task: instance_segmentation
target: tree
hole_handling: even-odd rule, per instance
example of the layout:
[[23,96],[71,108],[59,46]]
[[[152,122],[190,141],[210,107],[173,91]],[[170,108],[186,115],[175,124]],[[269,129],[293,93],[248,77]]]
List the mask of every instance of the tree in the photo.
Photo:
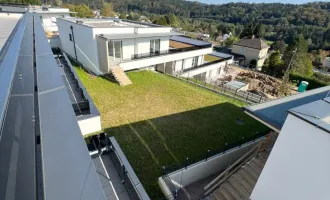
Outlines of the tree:
[[300,73],[300,75],[307,76],[311,76],[313,73],[313,69],[312,62],[311,58],[307,53],[308,46],[306,40],[302,37],[304,36],[300,35],[294,39],[292,43],[288,46],[284,54],[283,59],[286,66],[286,71],[290,66],[290,71],[297,73]]
[[165,16],[160,16],[152,23],[165,26],[169,25],[167,23],[167,20]]
[[121,13],[119,17],[121,19],[127,19],[127,14],[125,13]]
[[253,24],[249,23],[251,24],[247,24],[244,28],[240,36],[240,38],[246,38],[244,37],[251,38],[254,34],[255,28]]
[[115,15],[113,11],[113,8],[111,3],[106,3],[104,2],[102,7],[101,10],[101,15],[105,17],[114,17]]
[[179,21],[178,21],[176,16],[172,13],[170,13],[168,17],[169,23],[167,23],[173,27],[179,27],[180,23],[179,25]]
[[263,37],[265,34],[265,30],[264,25],[259,23],[259,24],[255,26],[254,32],[254,36],[257,38],[263,38]]
[[226,47],[229,47],[230,46],[235,42],[239,40],[239,38],[233,35],[231,36],[230,37],[226,39],[224,43]]
[[285,52],[286,46],[287,46],[283,40],[278,40],[280,41],[277,41],[272,44],[271,45],[271,49],[275,51],[278,51],[283,54]]
[[65,5],[61,5],[63,6],[61,7],[68,8],[73,12],[77,12],[77,13],[72,14],[73,16],[83,18],[89,18],[94,17],[94,15],[88,6],[84,4],[79,4],[75,5],[71,4],[63,4]]
[[136,13],[130,12],[128,16],[127,15],[127,19],[136,21],[139,20],[140,16],[140,15]]
[[257,60],[253,59],[250,61],[250,67],[252,68],[256,68],[257,62]]
[[267,61],[263,67],[263,71],[273,76],[277,77],[282,76],[283,72],[283,61],[281,59],[281,55],[279,51],[276,51],[270,55],[268,59],[267,57]]

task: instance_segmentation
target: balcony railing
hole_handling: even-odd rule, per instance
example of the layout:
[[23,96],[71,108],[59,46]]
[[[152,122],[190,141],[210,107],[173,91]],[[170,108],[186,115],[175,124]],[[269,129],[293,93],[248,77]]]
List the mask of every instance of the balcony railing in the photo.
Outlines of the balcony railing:
[[180,72],[182,73],[180,74],[185,73],[192,70],[196,69],[201,68],[212,65],[218,63],[222,63],[220,62],[226,61],[232,59],[232,57],[228,57],[230,58],[226,58],[210,62],[204,63],[205,64],[195,66],[190,68],[184,69]]
[[177,49],[171,49],[163,51],[150,52],[146,53],[136,54],[131,55],[131,58],[126,59],[122,59],[122,61],[128,61],[141,59],[148,58],[157,57],[157,56],[173,54],[185,52],[196,50],[204,49],[207,48],[211,48],[212,46],[210,43],[209,45],[199,46],[195,46],[183,48]]

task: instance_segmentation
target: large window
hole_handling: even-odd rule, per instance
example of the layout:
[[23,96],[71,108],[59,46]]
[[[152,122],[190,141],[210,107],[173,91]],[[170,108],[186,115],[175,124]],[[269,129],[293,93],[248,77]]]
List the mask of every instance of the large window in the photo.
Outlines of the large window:
[[154,40],[150,40],[150,53],[153,54],[159,54],[160,52],[160,39],[152,39]]
[[117,60],[123,59],[122,58],[122,41],[109,41],[108,44],[109,55],[112,59]]
[[200,57],[197,56],[193,58],[192,63],[192,67],[196,67],[198,64],[198,58]]

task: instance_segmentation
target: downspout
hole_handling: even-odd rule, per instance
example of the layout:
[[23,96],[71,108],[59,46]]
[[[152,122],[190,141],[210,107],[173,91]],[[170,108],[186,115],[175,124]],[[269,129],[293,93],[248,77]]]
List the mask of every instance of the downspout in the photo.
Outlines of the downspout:
[[76,48],[75,40],[73,30],[73,26],[71,25],[70,27],[72,35],[73,42],[74,46],[75,56],[76,61],[77,61],[77,57]]

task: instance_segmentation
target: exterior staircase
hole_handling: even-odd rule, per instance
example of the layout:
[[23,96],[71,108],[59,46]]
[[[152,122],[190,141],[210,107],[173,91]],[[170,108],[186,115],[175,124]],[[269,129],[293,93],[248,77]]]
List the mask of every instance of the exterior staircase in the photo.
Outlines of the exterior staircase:
[[120,86],[124,86],[132,84],[132,82],[125,73],[121,67],[117,66],[113,67],[112,66],[111,71],[112,75],[114,76],[116,80],[119,84]]
[[253,148],[229,167],[224,171],[216,178],[204,187],[205,191],[204,197],[201,199],[208,200],[249,200],[251,194],[262,171],[270,153],[275,142],[277,138],[277,133],[271,132],[273,133],[268,134],[265,139]]
[[220,187],[208,195],[204,200],[248,200],[254,188],[264,166],[269,155],[268,151],[264,151],[259,153],[238,170],[235,174],[231,175],[227,180],[220,185]]

